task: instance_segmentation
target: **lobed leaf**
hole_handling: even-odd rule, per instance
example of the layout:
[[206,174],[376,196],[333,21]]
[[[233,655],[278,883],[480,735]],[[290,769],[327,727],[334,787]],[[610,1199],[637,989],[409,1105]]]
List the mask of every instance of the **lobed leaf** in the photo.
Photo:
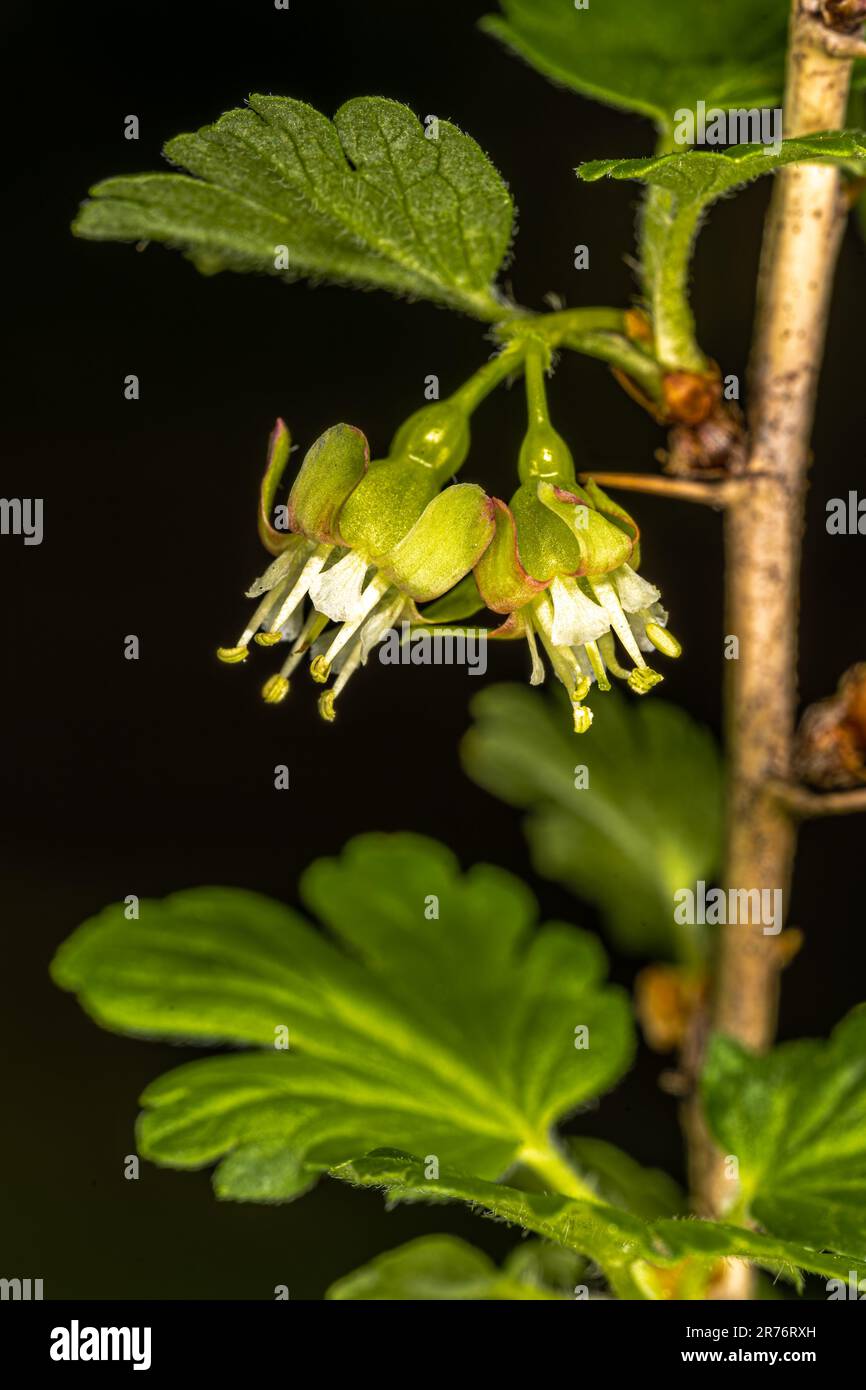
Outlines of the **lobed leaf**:
[[[621,991],[604,984],[604,957],[594,937],[556,922],[533,929],[537,905],[524,885],[503,870],[480,865],[464,875],[443,845],[411,835],[367,835],[350,842],[339,859],[314,862],[301,881],[301,896],[331,931],[327,938],[296,912],[255,894],[229,889],[197,889],[141,904],[139,920],[127,921],[122,906],[112,907],[79,928],[57,953],[52,974],[101,1025],[134,1035],[251,1046],[260,1050],[191,1062],[160,1078],[144,1091],[138,1141],[143,1156],[179,1169],[219,1163],[214,1181],[218,1196],[253,1201],[291,1200],[324,1170],[376,1147],[394,1145],[492,1179],[503,1174],[526,1153],[550,1153],[552,1124],[616,1083],[630,1063],[634,1041],[628,1001]],[[588,1048],[576,1047],[577,1027],[588,1029]]]
[[336,1169],[333,1176],[356,1185],[382,1189],[390,1200],[462,1201],[480,1213],[517,1225],[596,1262],[618,1298],[658,1300],[694,1296],[694,1290],[711,1279],[722,1258],[741,1258],[800,1284],[799,1269],[843,1281],[866,1274],[866,1265],[848,1255],[840,1256],[801,1243],[785,1241],[734,1225],[691,1218],[647,1220],[605,1203],[521,1191],[500,1184],[481,1181],[453,1171],[441,1171],[438,1180],[426,1179],[423,1164],[405,1153],[377,1152]]
[[641,954],[689,955],[698,948],[694,935],[676,937],[672,909],[676,889],[711,878],[722,854],[722,773],[719,755],[711,736],[678,708],[659,700],[638,707],[612,693],[606,695],[604,713],[580,747],[580,763],[587,768],[588,787],[575,788],[576,747],[558,704],[517,685],[500,685],[484,689],[473,701],[474,724],[463,741],[464,768],[476,782],[502,799],[529,811],[525,826],[537,870],[598,905],[617,944]]
[[732,107],[780,105],[783,87],[788,11],[784,3],[766,4],[756,0],[732,0],[696,8],[692,0],[653,0],[652,4],[625,0],[593,0],[584,8],[577,8],[573,0],[500,0],[504,16],[487,16],[481,27],[507,44],[546,76],[590,98],[651,117],[662,130],[667,130],[677,109],[693,109],[699,100]]
[[561,1300],[568,1296],[564,1290],[551,1288],[535,1276],[536,1270],[523,1259],[524,1249],[519,1247],[517,1260],[511,1255],[501,1270],[482,1252],[459,1238],[443,1235],[422,1237],[381,1255],[336,1282],[328,1291],[326,1297],[333,1300],[424,1301],[520,1301]]
[[713,1038],[702,1080],[704,1101],[710,1125],[725,1151],[738,1159],[741,1198],[748,1212],[769,1231],[786,1239],[822,1244],[866,1259],[866,1005],[861,1005],[844,1018],[827,1042],[806,1040],[782,1044],[763,1056],[754,1056],[728,1037]]
[[503,180],[475,142],[449,122],[439,121],[436,139],[429,139],[414,113],[398,102],[370,96],[349,100],[331,121],[307,104],[290,98],[252,95],[247,109],[231,110],[211,125],[167,142],[165,157],[187,172],[116,177],[95,185],[72,226],[77,235],[95,240],[158,241],[183,249],[209,273],[221,268],[261,271],[290,279],[312,276],[427,298],[491,319],[501,313],[501,301],[491,287],[510,245],[514,207]]

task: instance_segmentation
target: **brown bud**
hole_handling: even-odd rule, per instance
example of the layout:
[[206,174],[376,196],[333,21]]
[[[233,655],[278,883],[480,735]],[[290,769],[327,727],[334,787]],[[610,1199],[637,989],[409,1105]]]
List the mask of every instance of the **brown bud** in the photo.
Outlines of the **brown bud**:
[[663,400],[668,417],[672,422],[694,426],[700,424],[710,415],[720,398],[721,390],[717,371],[701,373],[678,371],[669,373],[663,379]]
[[747,463],[746,433],[742,413],[736,405],[719,401],[709,416],[697,426],[677,425],[671,430],[668,439],[668,450],[656,453],[666,473],[673,476],[710,478],[734,476],[743,473]]
[[844,33],[855,33],[862,25],[866,19],[866,0],[822,0],[821,7],[821,17],[826,25],[837,32]]
[[648,1045],[656,1052],[670,1052],[682,1045],[686,1038],[693,1016],[706,1000],[707,984],[704,976],[682,967],[654,964],[640,971],[635,982],[635,1009]]
[[642,309],[633,308],[626,311],[624,317],[624,323],[626,335],[632,341],[652,345],[654,336],[651,322],[648,316]]
[[866,783],[866,663],[858,663],[843,675],[835,695],[809,706],[802,717],[795,740],[794,769],[801,780],[821,789],[857,787]]

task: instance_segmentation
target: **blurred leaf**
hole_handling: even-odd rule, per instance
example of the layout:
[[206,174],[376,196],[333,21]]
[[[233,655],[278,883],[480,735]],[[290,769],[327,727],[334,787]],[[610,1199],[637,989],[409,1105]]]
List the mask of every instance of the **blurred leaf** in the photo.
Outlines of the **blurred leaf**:
[[[333,123],[307,104],[290,98],[252,95],[247,109],[231,110],[212,125],[168,141],[165,158],[194,175],[167,173],[112,178],[93,187],[72,228],[77,235],[98,240],[159,241],[185,249],[207,274],[221,268],[262,271],[289,279],[310,275],[432,299],[489,318],[497,315],[500,303],[490,286],[509,248],[514,207],[504,182],[475,142],[447,121],[438,122],[438,138],[430,140],[414,114],[402,104],[381,98],[355,98],[339,108]],[[288,267],[279,263],[278,247],[288,248]]]
[[650,1220],[657,1218],[684,1214],[688,1208],[685,1196],[677,1183],[662,1170],[644,1167],[622,1150],[602,1140],[589,1137],[569,1137],[566,1142],[569,1153],[579,1171],[604,1201]]
[[[600,907],[616,943],[627,950],[648,955],[695,952],[695,928],[676,929],[673,918],[675,890],[711,878],[720,860],[722,829],[722,776],[720,758],[711,735],[673,705],[657,699],[634,705],[612,693],[604,696],[604,715],[580,741],[571,733],[559,703],[515,684],[485,688],[473,701],[474,724],[463,743],[465,769],[475,781],[510,804],[529,809],[526,830],[537,871],[560,882]],[[588,768],[588,787],[575,788],[575,768]]]
[[482,21],[482,27],[511,47],[546,76],[590,98],[651,117],[662,130],[670,126],[675,110],[695,107],[699,100],[732,107],[773,106],[781,104],[789,6],[781,0],[768,5],[761,0],[733,0],[696,7],[692,0],[643,0],[592,0],[587,9],[575,9],[574,0],[500,0],[504,17],[491,15]]
[[544,1286],[534,1279],[523,1279],[509,1272],[508,1264],[501,1270],[481,1251],[457,1237],[436,1235],[419,1238],[380,1256],[336,1282],[327,1292],[327,1298],[337,1300],[431,1301],[563,1300],[568,1294]]
[[419,1199],[466,1202],[477,1210],[522,1227],[597,1262],[617,1297],[628,1299],[670,1299],[678,1291],[710,1278],[720,1258],[742,1258],[800,1284],[798,1269],[846,1281],[852,1271],[859,1278],[866,1274],[866,1266],[848,1255],[838,1256],[729,1224],[692,1219],[661,1219],[650,1222],[610,1205],[559,1196],[529,1193],[442,1170],[437,1180],[425,1179],[423,1164],[403,1153],[373,1153],[335,1170],[334,1176],[356,1185],[383,1189],[390,1200]]
[[[628,1001],[620,990],[604,985],[604,955],[593,936],[555,922],[534,930],[536,903],[522,882],[492,866],[477,866],[464,875],[443,845],[411,835],[367,835],[350,842],[339,859],[318,861],[303,875],[300,894],[336,937],[330,940],[289,909],[253,893],[219,888],[188,890],[161,901],[141,901],[139,921],[128,921],[120,904],[81,926],[58,952],[52,968],[56,983],[79,994],[83,1006],[101,1025],[136,1035],[256,1046],[267,1050],[195,1061],[167,1074],[145,1090],[138,1142],[144,1157],[177,1168],[199,1168],[222,1160],[213,1180],[219,1197],[259,1201],[291,1200],[328,1167],[383,1145],[399,1146],[484,1177],[498,1177],[520,1159],[542,1166],[563,1161],[549,1134],[554,1122],[614,1085],[629,1065],[634,1038]],[[575,1029],[587,1027],[589,1046],[577,1048]],[[289,1051],[278,1050],[281,1029],[288,1029]]]
[[785,1238],[826,1246],[866,1258],[866,1005],[860,1005],[840,1023],[828,1042],[807,1040],[781,1044],[764,1056],[753,1056],[728,1037],[714,1037],[701,1083],[710,1125],[725,1151],[738,1158],[741,1197],[749,1213],[768,1230]]

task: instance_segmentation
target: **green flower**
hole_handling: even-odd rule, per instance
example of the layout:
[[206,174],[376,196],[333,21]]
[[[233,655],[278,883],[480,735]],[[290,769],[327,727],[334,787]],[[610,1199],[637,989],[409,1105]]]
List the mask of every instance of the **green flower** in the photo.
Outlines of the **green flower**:
[[252,640],[263,646],[292,644],[279,672],[267,681],[261,694],[268,703],[280,703],[288,693],[292,673],[308,653],[312,677],[323,685],[334,674],[334,686],[322,695],[318,708],[325,719],[335,718],[335,700],[353,672],[364,663],[384,633],[401,621],[424,622],[415,605],[439,597],[467,576],[491,540],[494,531],[493,504],[480,487],[470,484],[442,485],[463,463],[469,446],[468,410],[454,400],[432,403],[412,415],[398,431],[387,457],[370,463],[367,441],[360,430],[342,423],[327,430],[308,451],[289,494],[286,512],[289,532],[277,530],[271,520],[275,495],[290,453],[290,434],[281,419],[272,433],[259,510],[259,535],[275,559],[246,595],[261,600],[235,646],[218,650],[219,659],[230,664],[246,660]]
[[[630,515],[589,479],[578,484],[569,447],[549,424],[544,387],[545,356],[540,351],[527,356],[526,375],[530,423],[519,457],[520,484],[509,506],[498,500],[495,537],[474,568],[480,594],[488,607],[509,617],[492,636],[526,638],[531,652],[533,685],[545,679],[539,643],[572,700],[576,732],[584,732],[592,723],[592,711],[582,703],[594,681],[603,692],[611,688],[608,673],[626,680],[632,691],[644,694],[663,678],[644,661],[644,653],[657,649],[669,656],[678,656],[682,648],[666,628],[667,618],[658,589],[636,573],[640,562],[638,529]],[[617,658],[617,640],[635,665],[625,670]]]

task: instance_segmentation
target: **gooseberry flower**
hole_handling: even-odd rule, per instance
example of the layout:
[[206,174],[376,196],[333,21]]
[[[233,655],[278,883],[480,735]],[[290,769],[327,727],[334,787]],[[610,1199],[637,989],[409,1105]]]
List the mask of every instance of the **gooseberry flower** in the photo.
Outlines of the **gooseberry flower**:
[[334,686],[323,693],[318,706],[324,719],[334,719],[336,697],[384,634],[405,619],[416,625],[426,621],[415,605],[439,598],[467,576],[494,535],[493,503],[477,485],[463,484],[442,485],[461,466],[469,447],[468,411],[453,399],[424,406],[400,426],[387,457],[370,463],[367,441],[359,429],[342,423],[326,431],[309,449],[290,491],[285,514],[289,532],[277,530],[271,519],[275,495],[290,453],[289,432],[280,419],[272,434],[260,501],[258,534],[275,560],[247,593],[259,603],[235,646],[218,650],[219,659],[229,663],[245,661],[252,640],[263,646],[292,643],[281,668],[262,688],[266,703],[280,703],[289,692],[291,674],[309,652],[311,676],[324,685],[334,673]]
[[[546,409],[543,353],[530,352],[525,363],[530,425],[521,448],[518,467],[520,484],[509,505],[497,500],[495,537],[475,567],[475,581],[487,607],[508,617],[492,637],[526,637],[532,658],[531,684],[541,683],[545,674],[539,643],[572,700],[575,731],[584,732],[592,723],[592,712],[583,702],[594,681],[603,692],[610,689],[609,673],[625,680],[634,692],[644,694],[663,678],[643,658],[653,648],[671,657],[680,655],[680,645],[666,629],[668,615],[660,603],[660,591],[637,573],[640,561],[638,528],[629,514],[589,479],[578,484],[569,447],[551,426]],[[616,640],[635,664],[629,670],[621,666],[617,657]]]

